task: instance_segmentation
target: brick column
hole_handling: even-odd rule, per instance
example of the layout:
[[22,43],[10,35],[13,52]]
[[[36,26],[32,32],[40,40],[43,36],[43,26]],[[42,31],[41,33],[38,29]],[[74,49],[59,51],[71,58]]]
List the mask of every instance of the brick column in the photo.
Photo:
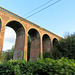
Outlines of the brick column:
[[24,58],[27,62],[27,54],[28,42],[28,35],[26,31],[25,34],[25,39],[24,50]]
[[51,38],[51,49],[53,49],[53,40]]
[[14,52],[13,59],[18,59],[22,60],[23,58],[24,49],[24,45],[25,41],[24,43],[25,37],[25,32],[23,28],[24,27],[21,27],[17,29],[16,34],[16,40]]
[[40,55],[41,60],[43,57],[43,47],[42,43],[43,45],[42,41],[42,37],[40,37],[40,46],[41,44],[40,48],[41,46],[40,51],[41,49]]
[[53,44],[53,40],[51,38],[51,49],[50,54],[52,55]]
[[0,36],[0,50],[1,52],[3,47],[4,37],[5,27],[1,27]]

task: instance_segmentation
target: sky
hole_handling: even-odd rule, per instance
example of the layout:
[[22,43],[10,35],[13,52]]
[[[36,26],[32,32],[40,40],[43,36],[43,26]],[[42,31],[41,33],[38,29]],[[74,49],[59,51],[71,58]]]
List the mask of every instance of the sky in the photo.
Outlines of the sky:
[[[25,18],[36,12],[53,3],[59,0],[52,0],[51,2],[35,11],[29,14],[26,14],[29,12],[49,1],[51,0],[0,0],[0,6],[20,16],[40,26],[58,35],[59,36],[63,37],[68,34],[73,34],[71,33],[75,32],[75,0],[61,0],[57,3],[55,5],[51,6],[44,10],[28,18]],[[6,28],[5,33],[4,41],[3,50],[5,50],[12,47],[13,46],[10,46],[11,44],[14,45],[15,43],[16,34],[15,33],[12,29],[8,28]],[[11,33],[12,31],[13,35]],[[10,35],[7,35],[8,34]]]

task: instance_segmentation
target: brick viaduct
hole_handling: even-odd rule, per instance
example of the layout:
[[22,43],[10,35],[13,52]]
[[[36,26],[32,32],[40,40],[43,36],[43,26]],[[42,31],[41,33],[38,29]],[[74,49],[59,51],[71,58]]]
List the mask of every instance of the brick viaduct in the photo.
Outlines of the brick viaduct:
[[[46,52],[50,52],[51,54],[51,49],[52,49],[55,42],[57,39],[59,42],[60,37],[53,33],[33,23],[13,13],[1,7],[0,8],[0,51],[2,51],[3,44],[4,38],[5,27],[8,26],[12,28],[16,33],[16,40],[14,52],[13,59],[23,59],[23,58],[27,60],[27,58],[28,54],[27,56],[28,48],[28,35],[30,36],[31,40],[30,54],[30,58],[31,60],[35,60],[37,58],[42,58],[44,53]],[[12,32],[11,34],[13,35]]]

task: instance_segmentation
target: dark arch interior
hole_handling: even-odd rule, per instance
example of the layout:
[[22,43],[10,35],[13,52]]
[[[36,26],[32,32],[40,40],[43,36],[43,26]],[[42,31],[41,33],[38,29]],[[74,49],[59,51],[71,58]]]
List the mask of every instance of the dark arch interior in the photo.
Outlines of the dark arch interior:
[[[28,33],[30,36],[31,37],[36,37],[39,38],[40,36],[37,30],[33,29],[30,29]],[[37,37],[37,36],[38,36],[39,37]]]
[[[13,59],[23,59],[23,55],[24,47],[25,33],[25,31],[21,23],[20,23],[16,21],[12,21],[10,22],[5,26],[11,27],[13,30],[14,28],[14,30],[16,33],[16,40],[14,52]],[[12,35],[14,34],[12,33],[11,33]]]
[[8,26],[12,28],[12,30],[13,28],[15,32],[18,33],[20,29],[21,31],[22,29],[21,33],[23,31],[25,34],[24,26],[23,28],[22,24],[16,21],[12,21],[10,22],[5,26]]
[[2,23],[0,18],[0,20],[0,31],[1,29]]
[[[30,49],[30,59],[33,61],[37,58],[41,57],[40,56],[40,36],[37,30],[35,29],[30,29],[28,33],[30,37],[31,41],[31,42],[30,46],[31,44]],[[28,53],[29,53],[29,52],[28,51]],[[28,56],[29,56],[29,55],[28,54]]]
[[29,33],[28,35],[28,44],[27,55],[27,61],[31,60],[30,59],[30,55],[31,43],[31,39]]
[[43,47],[43,54],[47,52],[51,53],[50,52],[51,46],[51,41],[50,37],[46,34],[44,35],[43,36],[42,41],[43,45],[42,43]]
[[55,37],[53,40],[53,47],[55,47],[58,42],[58,41]]

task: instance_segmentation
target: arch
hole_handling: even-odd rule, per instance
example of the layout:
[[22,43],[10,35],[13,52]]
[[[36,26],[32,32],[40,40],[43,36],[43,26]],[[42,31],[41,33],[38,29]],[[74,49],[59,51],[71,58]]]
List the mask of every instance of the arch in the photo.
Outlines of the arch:
[[5,25],[11,27],[13,30],[14,28],[15,33],[16,32],[18,28],[22,28],[25,32],[25,29],[21,23],[17,21],[14,20],[10,21]]
[[[14,28],[14,30],[16,33],[16,39],[14,51],[13,59],[23,59],[24,46],[25,36],[25,30],[23,26],[20,22],[16,21],[11,21],[7,23],[6,26],[11,27],[13,30]],[[13,35],[12,32],[11,34]]]
[[31,41],[30,52],[30,59],[33,61],[37,58],[41,57],[40,56],[40,35],[38,31],[35,29],[33,28],[29,30],[28,33],[30,36]]
[[43,55],[45,52],[49,52],[50,54],[51,44],[51,40],[49,36],[50,35],[44,34],[42,38],[42,42],[43,50]]
[[0,32],[1,30],[2,22],[0,18]]
[[53,47],[55,47],[58,42],[58,41],[55,37],[53,40]]

